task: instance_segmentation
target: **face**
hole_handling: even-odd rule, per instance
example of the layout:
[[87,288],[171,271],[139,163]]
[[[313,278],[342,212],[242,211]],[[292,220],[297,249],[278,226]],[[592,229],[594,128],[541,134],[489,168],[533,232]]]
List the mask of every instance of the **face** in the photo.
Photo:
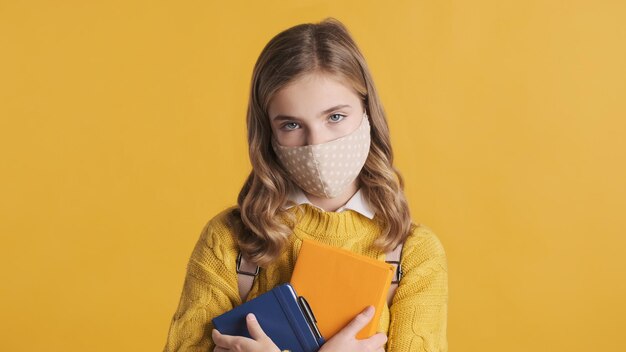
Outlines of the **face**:
[[356,130],[362,121],[364,110],[360,98],[354,90],[340,81],[325,73],[311,73],[298,79],[279,90],[270,101],[268,113],[273,134],[280,145],[287,146],[299,146],[321,144],[344,136]]

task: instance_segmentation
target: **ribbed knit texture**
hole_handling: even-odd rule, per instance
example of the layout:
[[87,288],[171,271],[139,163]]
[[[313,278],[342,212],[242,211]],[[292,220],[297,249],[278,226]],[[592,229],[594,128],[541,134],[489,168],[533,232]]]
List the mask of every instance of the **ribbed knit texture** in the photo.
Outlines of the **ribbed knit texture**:
[[[447,351],[447,339],[446,335],[448,291],[446,254],[437,236],[427,227],[420,225],[406,240],[401,258],[404,275],[397,289],[390,308],[384,307],[377,331],[386,333],[388,337],[386,351]],[[239,295],[235,265],[238,249],[226,217],[232,209],[227,209],[210,220],[203,229],[190,258],[178,307],[172,319],[164,351],[213,351],[214,345],[210,337],[213,327],[211,319],[242,303]],[[375,222],[351,210],[339,212],[326,212],[309,205],[299,205],[302,211],[293,234],[281,255],[270,266],[261,269],[248,296],[248,300],[268,291],[280,284],[289,282],[303,238],[308,238],[384,261],[385,253],[374,248],[373,243],[381,231]]]

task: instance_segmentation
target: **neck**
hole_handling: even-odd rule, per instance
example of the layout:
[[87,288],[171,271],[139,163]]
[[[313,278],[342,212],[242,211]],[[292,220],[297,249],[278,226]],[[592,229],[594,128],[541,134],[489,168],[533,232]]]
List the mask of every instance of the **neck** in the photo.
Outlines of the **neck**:
[[325,198],[316,196],[305,192],[306,196],[311,203],[321,208],[326,211],[335,211],[339,208],[347,203],[354,194],[358,191],[358,187],[357,180],[356,180],[350,184],[343,193],[336,197],[332,198]]

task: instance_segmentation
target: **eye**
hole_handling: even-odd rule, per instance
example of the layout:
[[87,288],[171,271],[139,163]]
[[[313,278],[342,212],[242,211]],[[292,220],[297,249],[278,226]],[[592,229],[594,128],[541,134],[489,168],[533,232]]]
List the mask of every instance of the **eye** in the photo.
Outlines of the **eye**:
[[297,123],[293,122],[287,122],[281,126],[281,130],[282,129],[289,131],[294,130],[300,127],[299,126]]
[[329,121],[334,122],[339,122],[343,120],[346,116],[341,114],[333,114],[329,116]]

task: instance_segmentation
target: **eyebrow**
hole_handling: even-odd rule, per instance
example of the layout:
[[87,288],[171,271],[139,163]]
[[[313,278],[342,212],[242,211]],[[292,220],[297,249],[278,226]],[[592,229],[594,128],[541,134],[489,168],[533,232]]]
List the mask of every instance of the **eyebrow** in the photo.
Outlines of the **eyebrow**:
[[[351,108],[351,105],[347,104],[341,104],[329,108],[323,111],[318,115],[323,115],[327,114],[335,110],[341,109],[346,107]],[[278,115],[273,118],[274,121],[293,120],[297,120],[298,118],[286,115]]]

